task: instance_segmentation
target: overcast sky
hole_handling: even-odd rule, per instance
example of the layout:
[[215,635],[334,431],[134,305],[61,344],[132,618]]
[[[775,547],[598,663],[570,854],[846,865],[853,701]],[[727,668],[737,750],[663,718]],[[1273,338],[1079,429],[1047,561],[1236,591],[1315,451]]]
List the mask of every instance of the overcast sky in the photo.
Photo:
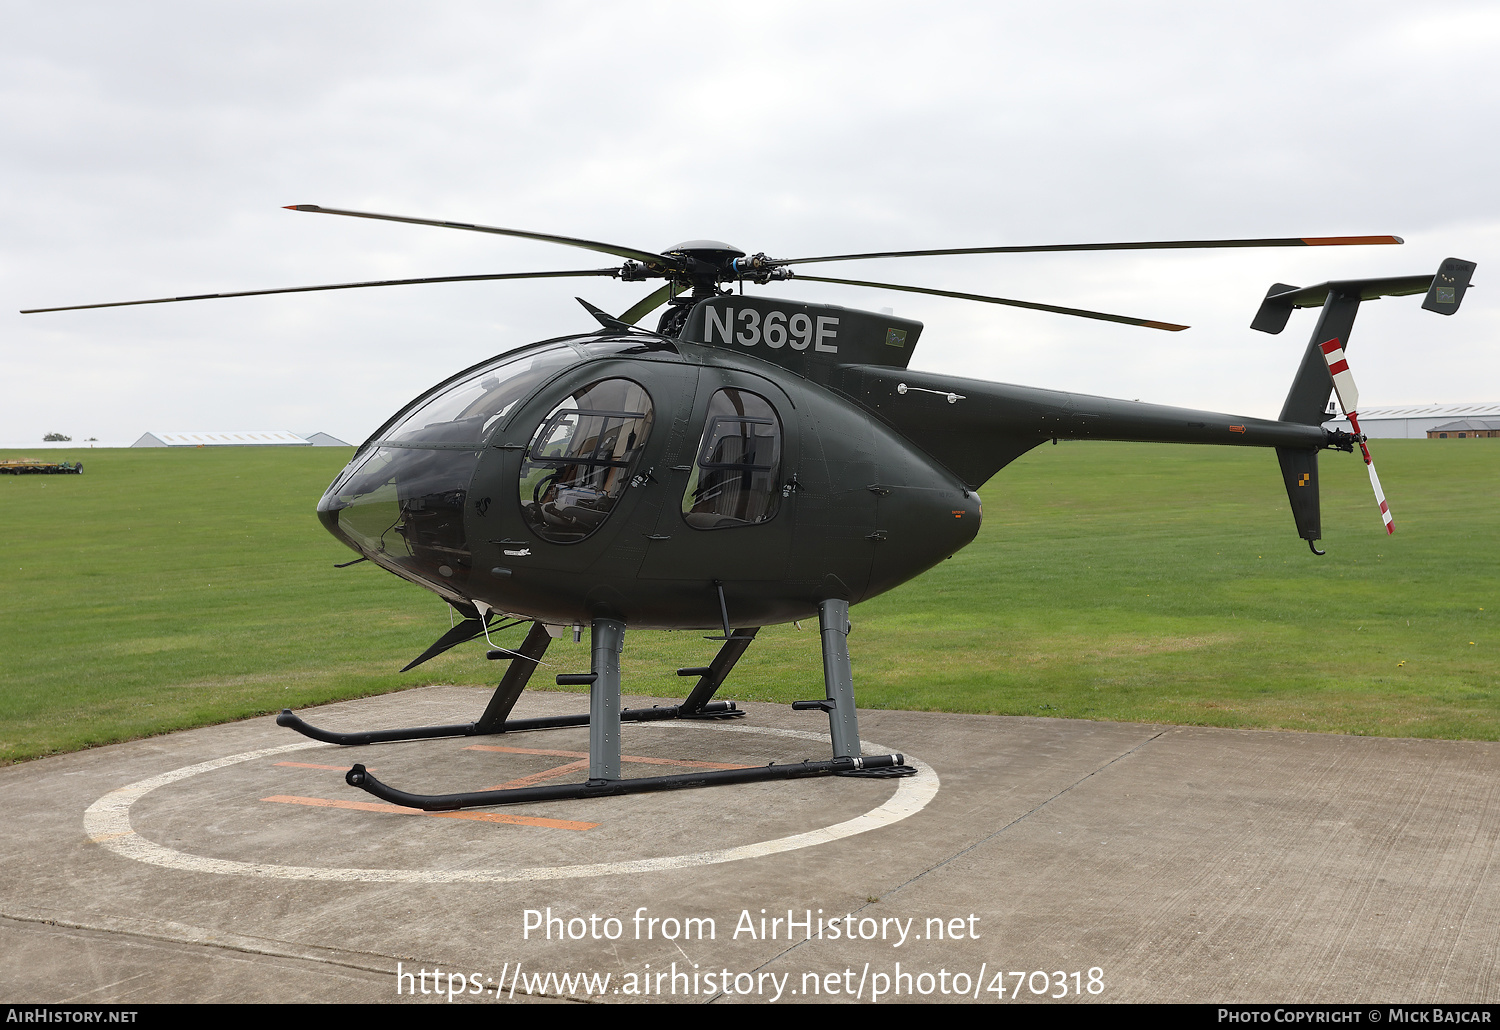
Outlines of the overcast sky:
[[808,270],[1007,296],[1192,324],[1178,334],[962,302],[816,284],[774,284],[767,293],[896,312],[926,322],[915,368],[1274,418],[1316,317],[1302,311],[1280,337],[1247,329],[1269,284],[1432,271],[1450,254],[1479,262],[1476,288],[1453,319],[1421,311],[1418,298],[1388,299],[1362,309],[1349,352],[1365,405],[1500,400],[1500,292],[1486,289],[1499,260],[1500,7],[1492,3],[753,3],[0,3],[0,283],[5,309],[0,445],[23,445],[50,431],[127,443],[149,429],[326,431],[358,443],[403,403],[463,366],[532,340],[595,327],[572,296],[621,312],[651,287],[608,280],[432,285],[22,316],[20,308],[359,280],[611,265],[609,259],[546,244],[449,230],[285,212],[281,204],[310,203],[574,235],[653,250],[705,236],[781,256],[887,249],[1179,238],[1399,234],[1405,247],[976,257],[851,263]]

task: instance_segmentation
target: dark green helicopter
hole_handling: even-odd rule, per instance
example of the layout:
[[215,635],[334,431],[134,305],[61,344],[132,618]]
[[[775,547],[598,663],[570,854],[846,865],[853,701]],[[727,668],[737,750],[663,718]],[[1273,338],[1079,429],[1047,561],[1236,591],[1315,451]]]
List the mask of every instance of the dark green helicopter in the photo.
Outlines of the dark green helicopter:
[[[323,731],[285,710],[277,722],[322,741],[351,744],[589,725],[591,770],[585,783],[418,796],[385,785],[356,763],[347,782],[394,803],[434,810],[825,775],[898,776],[914,773],[900,755],[861,755],[847,642],[849,607],[911,579],[974,540],[983,514],[977,488],[1017,457],[1048,440],[1085,439],[1218,444],[1275,448],[1299,533],[1321,555],[1317,454],[1361,446],[1388,530],[1391,518],[1357,423],[1357,398],[1342,352],[1362,300],[1426,292],[1428,310],[1454,314],[1476,266],[1448,258],[1436,274],[1271,287],[1252,328],[1280,333],[1295,307],[1323,308],[1279,420],[1264,420],[938,375],[908,369],[922,323],[849,308],[743,295],[744,284],[799,279],[951,297],[1176,331],[1186,326],[1094,311],[913,286],[796,274],[791,266],[836,261],[940,255],[1401,243],[1391,236],[1049,245],[864,253],[777,260],[714,241],[692,241],[659,253],[566,237],[470,224],[296,205],[290,209],[484,232],[568,245],[624,259],[609,268],[393,280],[157,299],[134,304],[435,282],[596,276],[665,283],[617,319],[580,299],[601,329],[517,348],[458,373],[409,403],[366,441],[317,504],[323,525],[365,559],[434,592],[465,617],[406,668],[499,628],[532,623],[520,648],[487,652],[510,663],[485,712],[473,723],[354,733]],[[711,700],[761,626],[815,617],[821,631],[826,697],[792,705],[828,714],[833,754],[831,761],[626,779],[620,775],[622,722],[743,716],[733,702]],[[709,666],[677,670],[697,682],[680,705],[622,710],[619,659],[626,628],[720,629],[721,649]],[[591,626],[591,672],[556,680],[591,687],[590,712],[574,716],[511,720],[509,714],[555,635]],[[1351,421],[1352,434],[1322,428],[1333,388]],[[665,304],[655,332],[635,324]]]

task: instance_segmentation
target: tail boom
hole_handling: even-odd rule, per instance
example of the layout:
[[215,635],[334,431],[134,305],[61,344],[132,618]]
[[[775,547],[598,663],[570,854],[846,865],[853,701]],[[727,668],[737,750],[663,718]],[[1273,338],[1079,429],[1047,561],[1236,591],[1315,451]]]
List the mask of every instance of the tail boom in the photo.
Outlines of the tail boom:
[[1086,439],[1139,442],[1214,444],[1317,451],[1329,445],[1330,434],[1320,426],[1277,421],[868,365],[845,366],[839,388],[952,470],[967,485],[975,489],[1016,458],[1050,439]]

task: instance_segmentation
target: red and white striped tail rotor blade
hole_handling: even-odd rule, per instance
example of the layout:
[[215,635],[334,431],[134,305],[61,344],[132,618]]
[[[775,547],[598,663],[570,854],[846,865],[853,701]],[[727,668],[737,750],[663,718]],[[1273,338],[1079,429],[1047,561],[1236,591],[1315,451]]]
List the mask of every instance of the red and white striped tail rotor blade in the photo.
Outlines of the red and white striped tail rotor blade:
[[1349,369],[1344,350],[1340,341],[1336,337],[1320,345],[1333,379],[1334,388],[1341,407],[1345,414],[1356,411],[1358,407],[1358,392]]
[[1367,462],[1367,466],[1371,483],[1388,536],[1394,532],[1393,519],[1381,485],[1372,462]]
[[1333,380],[1333,384],[1340,406],[1349,420],[1354,433],[1359,439],[1359,445],[1368,470],[1371,483],[1388,536],[1394,532],[1393,517],[1358,423],[1358,391],[1349,368],[1341,342],[1338,338],[1333,338],[1320,345]]

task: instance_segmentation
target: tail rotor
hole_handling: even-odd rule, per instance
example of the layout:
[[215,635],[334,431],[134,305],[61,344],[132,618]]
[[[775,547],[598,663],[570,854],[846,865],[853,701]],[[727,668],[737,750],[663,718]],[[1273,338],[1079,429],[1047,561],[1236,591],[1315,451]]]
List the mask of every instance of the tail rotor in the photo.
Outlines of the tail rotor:
[[1319,344],[1327,364],[1339,405],[1348,419],[1355,438],[1358,442],[1365,463],[1367,467],[1372,488],[1388,535],[1394,532],[1393,518],[1363,434],[1358,423],[1358,391],[1349,368],[1342,342],[1336,337]]

